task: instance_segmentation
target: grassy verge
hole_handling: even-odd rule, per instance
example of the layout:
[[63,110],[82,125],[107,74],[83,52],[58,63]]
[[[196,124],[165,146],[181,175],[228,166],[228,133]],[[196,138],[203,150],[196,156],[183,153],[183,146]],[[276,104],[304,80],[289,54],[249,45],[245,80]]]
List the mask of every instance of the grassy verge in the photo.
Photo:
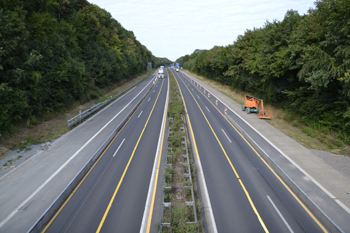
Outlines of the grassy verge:
[[[283,110],[267,104],[264,104],[266,108],[272,110],[273,114],[273,119],[266,121],[283,132],[290,137],[297,141],[308,149],[313,149],[326,151],[338,155],[350,156],[350,146],[343,141],[343,135],[342,135],[327,128],[316,125],[309,126],[302,123],[301,117],[294,113]],[[252,93],[248,93],[232,90],[230,86],[224,85],[216,81],[204,78],[186,70],[190,74],[224,94],[241,105],[244,103],[245,94],[255,95]]]
[[70,130],[67,126],[67,120],[73,117],[79,113],[79,110],[83,111],[90,108],[94,104],[97,102],[102,102],[104,98],[108,98],[109,96],[113,96],[131,86],[137,82],[146,78],[152,74],[154,70],[151,70],[129,81],[125,80],[118,84],[111,85],[107,88],[100,90],[102,96],[97,99],[81,104],[78,102],[73,103],[71,106],[56,112],[44,113],[41,119],[31,119],[31,121],[26,121],[15,126],[13,131],[8,138],[0,137],[0,160],[10,154],[12,150],[29,150],[31,144],[39,144],[44,142],[48,142],[59,137]]

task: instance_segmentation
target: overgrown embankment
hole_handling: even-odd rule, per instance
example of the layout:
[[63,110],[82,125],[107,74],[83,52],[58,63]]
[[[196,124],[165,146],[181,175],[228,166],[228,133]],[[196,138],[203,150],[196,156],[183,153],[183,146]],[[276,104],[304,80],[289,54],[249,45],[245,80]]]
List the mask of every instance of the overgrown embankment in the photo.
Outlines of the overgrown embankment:
[[171,81],[171,101],[169,105],[168,115],[169,123],[168,152],[166,162],[166,166],[164,190],[163,213],[161,227],[162,232],[196,232],[202,228],[198,220],[200,211],[200,204],[197,197],[195,178],[195,167],[192,163],[189,149],[189,141],[187,135],[183,114],[184,112],[184,108],[178,87],[173,75],[169,70],[169,78]]
[[16,1],[0,0],[0,131],[1,137],[9,137],[14,127],[20,123],[28,125],[34,125],[46,120],[47,113],[57,112],[69,108],[77,102],[81,104],[101,96],[104,88],[115,84],[119,84],[146,71],[148,62],[152,62],[153,66],[170,63],[168,59],[154,57],[150,51],[137,40],[133,32],[126,29],[105,10],[85,0],[64,0]]

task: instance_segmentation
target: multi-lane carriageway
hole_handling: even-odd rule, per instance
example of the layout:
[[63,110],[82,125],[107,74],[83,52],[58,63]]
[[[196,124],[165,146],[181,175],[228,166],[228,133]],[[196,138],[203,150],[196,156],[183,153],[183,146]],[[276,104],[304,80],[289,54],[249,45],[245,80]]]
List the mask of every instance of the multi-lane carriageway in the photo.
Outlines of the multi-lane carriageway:
[[[212,208],[213,218],[217,232],[327,232],[319,220],[313,215],[280,178],[268,165],[218,108],[213,103],[203,91],[181,73],[172,71],[180,88],[191,125],[189,132],[194,140],[195,155],[201,163]],[[156,231],[155,225],[160,219],[149,219],[152,214],[154,203],[162,200],[154,200],[157,183],[162,185],[164,178],[154,171],[159,165],[159,156],[165,156],[160,147],[166,144],[164,137],[166,131],[164,122],[168,93],[168,75],[163,79],[159,79],[142,103],[108,147],[69,198],[48,224],[44,232],[125,232]],[[150,182],[152,176],[157,179],[155,183]]]

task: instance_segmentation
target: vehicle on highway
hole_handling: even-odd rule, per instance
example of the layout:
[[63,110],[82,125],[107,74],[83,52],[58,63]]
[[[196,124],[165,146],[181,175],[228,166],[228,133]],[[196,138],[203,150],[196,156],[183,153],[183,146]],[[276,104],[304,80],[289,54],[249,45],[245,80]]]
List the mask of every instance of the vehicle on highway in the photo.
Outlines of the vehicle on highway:
[[176,72],[180,71],[178,70],[180,69],[176,68]]
[[163,69],[159,69],[158,72],[157,76],[160,80],[160,78],[164,78],[164,70]]

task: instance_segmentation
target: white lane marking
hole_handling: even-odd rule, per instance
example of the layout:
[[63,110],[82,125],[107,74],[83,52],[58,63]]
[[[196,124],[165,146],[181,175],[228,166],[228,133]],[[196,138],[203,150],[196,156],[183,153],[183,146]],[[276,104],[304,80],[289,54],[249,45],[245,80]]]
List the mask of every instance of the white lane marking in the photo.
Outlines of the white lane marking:
[[113,120],[131,104],[143,91],[152,81],[152,80],[131,100],[127,105],[125,105],[123,109],[119,112],[107,123],[93,136],[77,151],[62,165],[43,183],[30,195],[14,210],[4,219],[0,222],[0,228],[10,219],[20,210],[42,189],[66,166],[69,162],[75,158],[77,154],[81,152],[95,137],[110,124]]
[[148,99],[148,103],[150,101],[151,97]]
[[124,138],[119,146],[113,155],[114,158],[115,156],[124,142],[125,140],[125,138]]
[[209,113],[210,111],[206,105],[205,108],[206,108]]
[[146,232],[146,231],[149,215],[148,216],[151,206],[151,204],[153,192],[156,192],[156,190],[153,190],[154,185],[155,181],[155,178],[157,170],[159,170],[159,167],[157,167],[160,154],[161,154],[160,148],[162,140],[163,131],[163,127],[166,117],[165,117],[167,113],[166,108],[169,102],[169,94],[170,82],[168,82],[166,100],[165,102],[163,116],[158,141],[157,148],[154,161],[149,187],[147,197],[144,211],[140,230],[140,233],[142,233]]
[[278,209],[270,197],[267,195],[268,200],[270,201],[272,205],[283,221],[284,223],[287,227],[291,233],[295,233],[294,232],[291,228],[287,222],[284,218],[283,216]]
[[200,99],[199,95],[196,96]]
[[140,117],[143,112],[143,109],[138,116],[138,119]]
[[191,87],[192,91],[194,91],[193,87],[192,89]]
[[232,142],[227,135],[223,129],[222,130],[222,131],[225,135],[230,143],[232,143]]
[[153,94],[155,91],[156,90],[153,90]]

